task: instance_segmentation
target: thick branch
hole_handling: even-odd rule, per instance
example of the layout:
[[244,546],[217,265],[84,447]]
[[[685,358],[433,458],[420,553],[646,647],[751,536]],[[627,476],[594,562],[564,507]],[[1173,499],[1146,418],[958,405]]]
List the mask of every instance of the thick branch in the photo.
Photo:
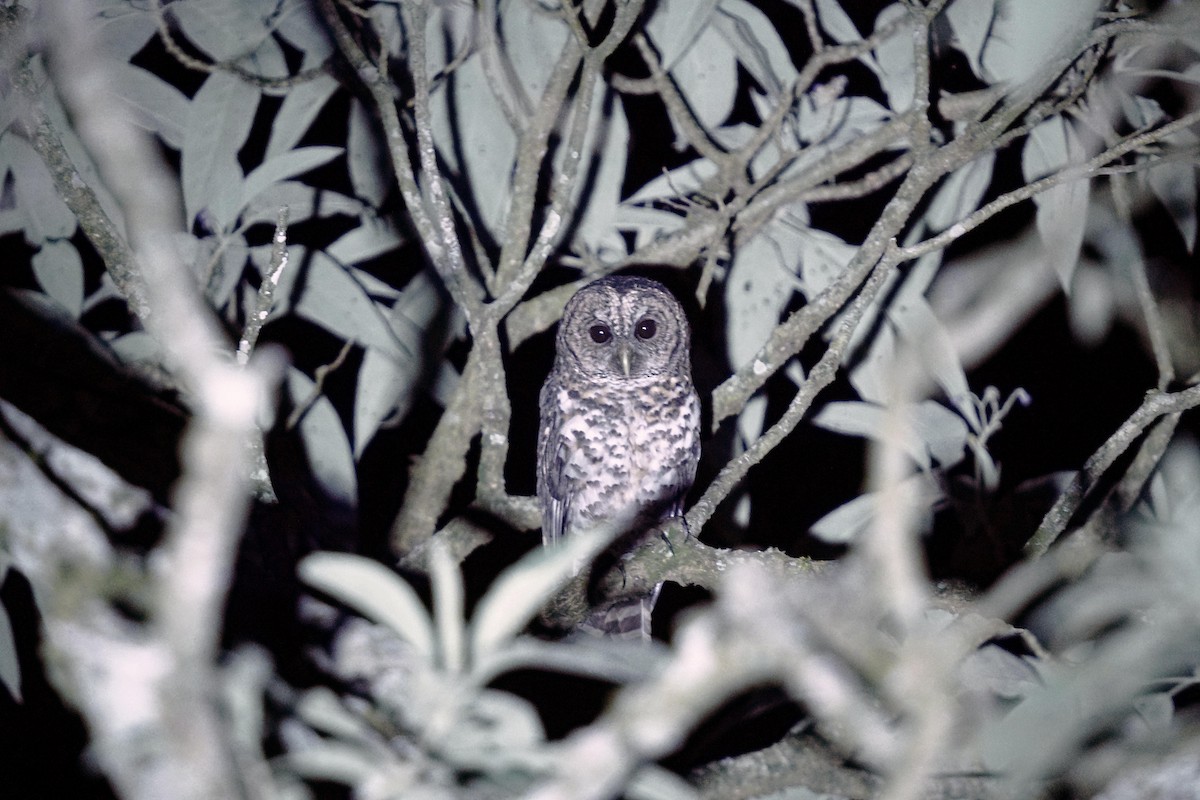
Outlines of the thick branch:
[[[135,683],[158,708],[159,724],[143,733],[156,739],[161,757],[145,769],[161,776],[128,797],[161,797],[165,780],[177,797],[215,799],[239,796],[237,768],[225,746],[224,723],[217,709],[215,661],[223,607],[235,550],[248,505],[248,481],[243,442],[255,433],[255,416],[264,398],[271,372],[258,363],[242,369],[221,355],[229,350],[216,322],[170,241],[183,225],[177,186],[153,141],[133,125],[112,98],[104,59],[95,50],[91,9],[83,2],[57,4],[43,32],[50,44],[50,71],[81,138],[125,215],[137,268],[144,282],[148,312],[142,319],[167,356],[168,364],[194,399],[195,416],[185,435],[183,474],[175,488],[176,514],[169,520],[152,589],[145,634],[161,652],[162,668],[136,676]],[[129,665],[114,662],[110,669],[127,670]]]
[[476,346],[472,350],[449,404],[443,412],[420,461],[413,471],[401,510],[389,533],[392,549],[397,556],[403,556],[430,537],[436,528],[439,516],[444,512],[452,489],[465,473],[467,452],[471,441],[479,432],[482,424],[483,393],[486,383],[487,360],[483,348]]
[[[26,57],[19,60],[11,77],[23,103],[22,110],[30,136],[30,142],[49,170],[59,195],[76,218],[81,228],[101,257],[118,291],[138,318],[144,318],[149,312],[143,279],[134,263],[133,256],[118,225],[105,213],[94,190],[82,177],[67,151],[59,134],[50,122],[39,95],[40,89]],[[23,38],[24,15],[17,8],[0,8],[0,40],[15,44]]]

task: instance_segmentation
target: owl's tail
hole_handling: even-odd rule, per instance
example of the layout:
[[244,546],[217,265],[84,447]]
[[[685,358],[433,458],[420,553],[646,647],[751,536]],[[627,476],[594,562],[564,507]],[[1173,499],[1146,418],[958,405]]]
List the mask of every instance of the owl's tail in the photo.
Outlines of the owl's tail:
[[580,625],[579,629],[589,634],[619,639],[649,641],[651,637],[652,623],[652,612],[662,586],[660,582],[651,594],[645,597],[624,599],[596,607]]

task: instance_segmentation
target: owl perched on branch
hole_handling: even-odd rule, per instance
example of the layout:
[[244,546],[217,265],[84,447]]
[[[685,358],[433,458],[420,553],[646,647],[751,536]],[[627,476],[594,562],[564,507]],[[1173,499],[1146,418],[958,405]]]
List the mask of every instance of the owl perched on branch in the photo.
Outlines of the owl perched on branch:
[[[543,514],[543,542],[550,546],[562,537],[591,533],[625,541],[661,521],[681,513],[684,496],[694,480],[699,454],[700,403],[691,380],[689,357],[690,328],[680,304],[661,283],[639,277],[609,276],[584,286],[568,301],[558,330],[554,365],[541,391],[537,475],[537,491]],[[658,589],[650,597],[619,601],[596,608],[582,626],[586,631],[628,638],[650,638],[650,615]]]

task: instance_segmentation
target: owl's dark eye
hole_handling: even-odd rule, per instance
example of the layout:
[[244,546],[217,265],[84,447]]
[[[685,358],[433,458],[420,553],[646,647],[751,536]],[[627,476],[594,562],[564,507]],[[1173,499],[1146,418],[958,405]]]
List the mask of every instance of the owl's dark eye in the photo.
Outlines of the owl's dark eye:
[[611,330],[607,325],[601,324],[597,324],[589,327],[589,334],[592,340],[597,343],[606,343],[612,338],[612,334]]
[[655,320],[650,318],[645,318],[638,323],[635,330],[635,334],[639,339],[646,340],[653,338],[656,334],[657,330],[657,325]]

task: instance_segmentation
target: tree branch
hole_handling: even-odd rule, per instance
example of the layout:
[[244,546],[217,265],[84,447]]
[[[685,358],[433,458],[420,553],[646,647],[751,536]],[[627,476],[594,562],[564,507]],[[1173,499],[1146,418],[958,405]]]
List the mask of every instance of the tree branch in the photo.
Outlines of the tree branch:
[[1037,530],[1024,549],[1026,556],[1035,558],[1043,555],[1067,527],[1088,493],[1122,453],[1152,424],[1163,416],[1177,414],[1200,405],[1200,384],[1174,393],[1150,391],[1141,405],[1085,463],[1083,469],[1076,474],[1042,521]]

